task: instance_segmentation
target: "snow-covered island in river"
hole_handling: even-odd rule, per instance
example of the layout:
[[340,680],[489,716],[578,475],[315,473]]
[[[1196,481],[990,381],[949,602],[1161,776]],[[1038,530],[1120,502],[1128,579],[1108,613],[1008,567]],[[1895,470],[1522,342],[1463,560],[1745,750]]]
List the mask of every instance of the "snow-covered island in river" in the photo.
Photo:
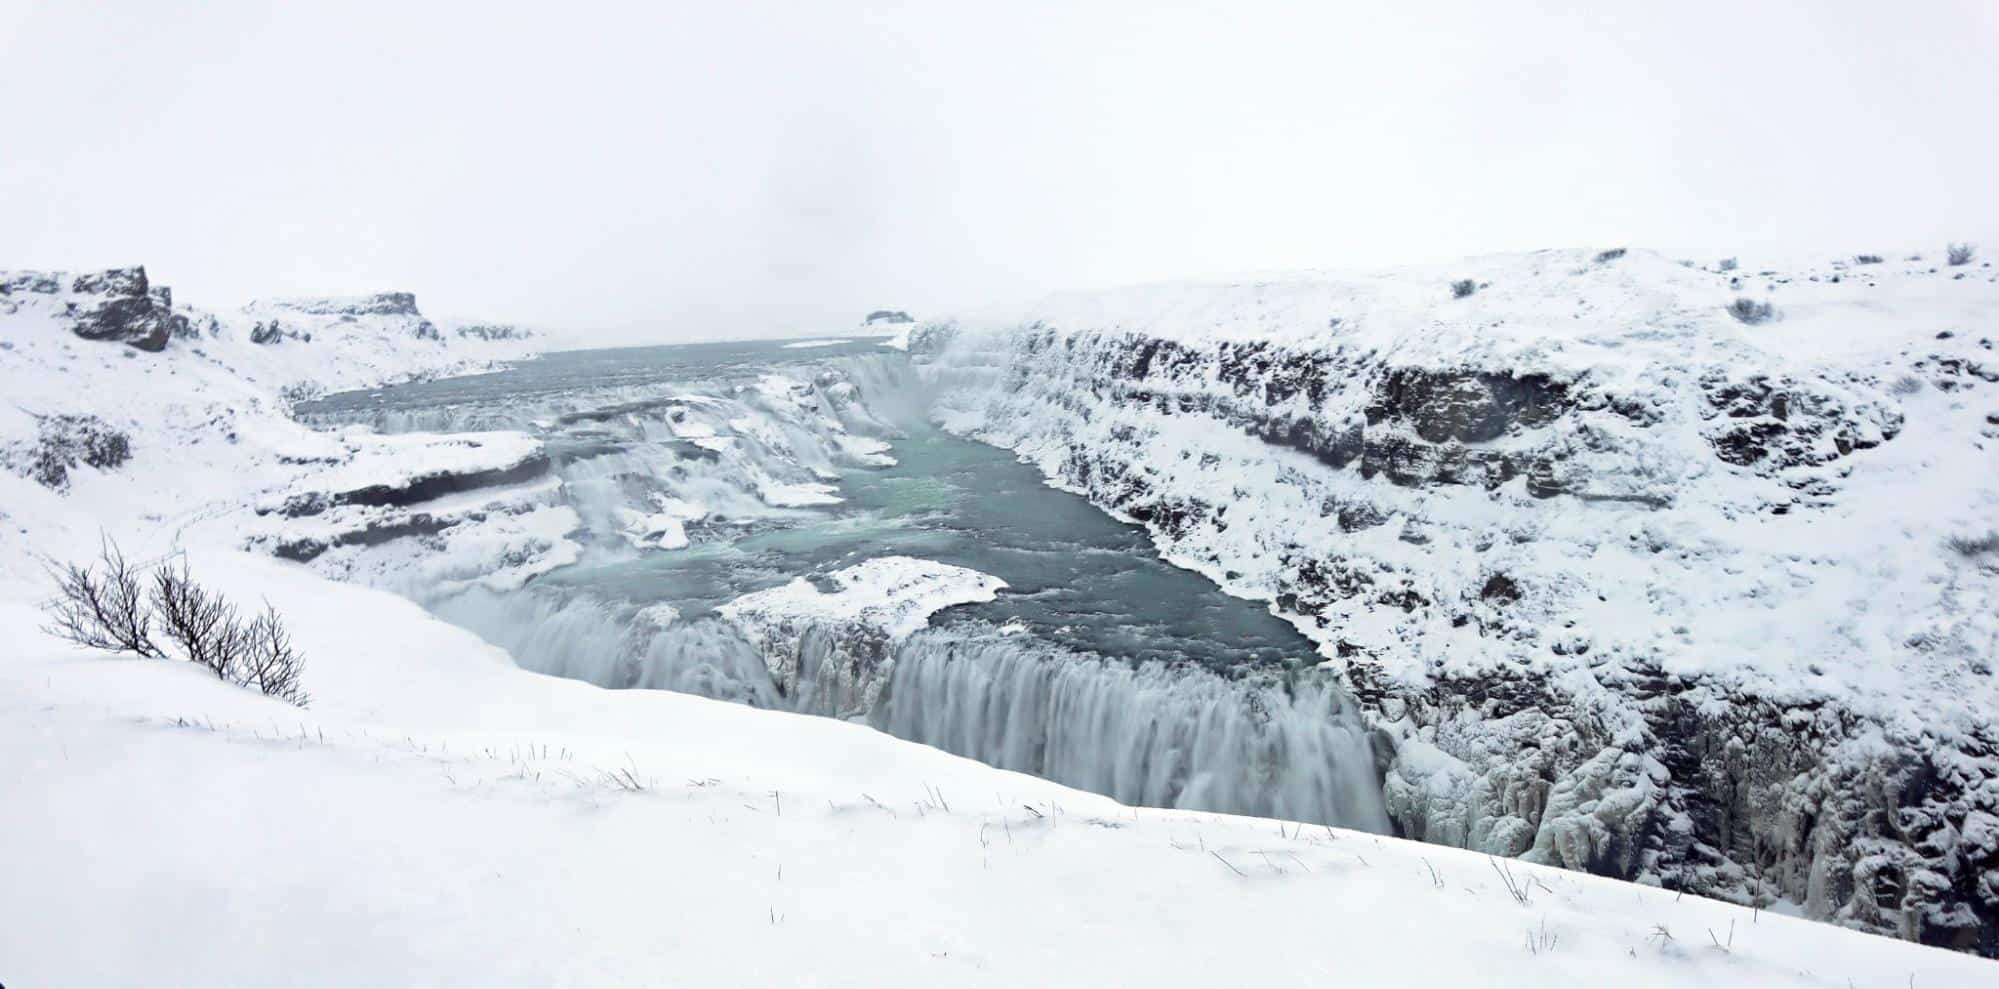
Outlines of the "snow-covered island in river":
[[[1824,260],[1750,270],[1629,250],[1539,252],[1388,271],[1285,273],[1052,297],[1028,308],[917,319],[891,309],[807,340],[565,352],[531,329],[427,319],[411,294],[260,301],[230,312],[192,308],[138,270],[0,273],[0,807],[0,980],[8,984],[1168,984],[1315,979],[1370,985],[1980,985],[1998,980],[1999,870],[1999,277],[1986,261]],[[145,576],[184,574],[251,613],[282,616],[299,690],[58,636],[63,567],[97,568],[110,548]]]

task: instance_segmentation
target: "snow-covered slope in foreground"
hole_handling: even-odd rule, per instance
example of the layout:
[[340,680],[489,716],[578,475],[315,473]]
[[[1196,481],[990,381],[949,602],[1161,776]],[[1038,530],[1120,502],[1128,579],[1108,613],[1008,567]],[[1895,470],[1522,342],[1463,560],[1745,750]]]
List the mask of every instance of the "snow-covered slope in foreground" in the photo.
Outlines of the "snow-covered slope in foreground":
[[946,425],[1016,451],[1052,479],[1150,527],[1167,558],[1205,572],[1233,593],[1264,599],[1312,638],[1367,711],[1383,754],[1388,812],[1402,835],[1755,902],[1788,899],[1818,916],[1935,943],[1999,954],[1999,283],[1990,264],[1871,258],[1756,271],[1686,265],[1639,251],[1550,251],[1375,273],[1303,273],[1056,297],[1025,312],[986,314],[921,327],[912,345],[942,387]]
[[[1486,856],[1335,830],[1205,814],[1140,810],[912,745],[856,725],[652,691],[611,691],[518,670],[501,652],[381,591],[327,582],[295,565],[235,552],[195,552],[191,565],[228,594],[268,597],[287,616],[309,657],[314,706],[303,712],[221,684],[184,665],[83,654],[31,634],[16,634],[0,660],[0,785],[9,823],[0,850],[0,966],[9,985],[994,985],[1346,984],[1372,986],[1970,986],[1998,978],[1993,962],[1664,891],[1516,862],[1503,874]],[[19,601],[0,604],[5,628],[31,629],[37,616]]]

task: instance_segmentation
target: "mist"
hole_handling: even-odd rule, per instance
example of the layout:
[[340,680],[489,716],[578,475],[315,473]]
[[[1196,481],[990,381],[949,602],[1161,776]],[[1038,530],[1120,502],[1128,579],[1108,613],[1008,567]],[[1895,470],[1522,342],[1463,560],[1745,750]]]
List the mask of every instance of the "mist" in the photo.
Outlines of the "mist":
[[842,333],[875,307],[929,314],[1065,289],[1256,269],[1382,265],[1551,246],[1638,245],[1705,255],[1895,250],[1999,233],[1991,110],[1999,101],[1999,7],[1970,0],[1893,5],[1864,2],[1648,5],[1548,4],[1530,14],[1482,3],[1431,4],[1422,12],[1354,4],[590,4],[402,3],[161,5],[0,2],[0,93],[8,110],[0,163],[0,266],[83,269],[140,263],[195,304],[229,306],[257,296],[413,290],[430,314],[522,321],[603,343]]

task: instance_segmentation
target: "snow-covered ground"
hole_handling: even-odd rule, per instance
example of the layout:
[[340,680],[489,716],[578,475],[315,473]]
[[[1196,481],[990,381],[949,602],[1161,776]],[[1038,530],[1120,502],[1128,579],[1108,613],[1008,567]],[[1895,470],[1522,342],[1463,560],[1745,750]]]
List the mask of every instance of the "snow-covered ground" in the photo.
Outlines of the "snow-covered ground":
[[[480,366],[532,348],[501,333],[430,339],[399,300],[298,305],[313,338],[248,339],[272,314],[194,319],[158,353],[76,338],[53,301],[9,295],[0,309],[0,444],[10,452],[0,488],[0,726],[0,980],[9,985],[695,984],[1006,985],[1336,981],[1367,985],[1974,985],[1996,978],[1991,962],[1715,901],[1457,850],[1275,821],[1140,809],[964,760],[842,721],[770,712],[659,691],[613,691],[520,670],[501,652],[379,587],[339,582],[269,551],[338,556],[340,538],[417,531],[444,512],[476,520],[443,536],[480,545],[437,547],[409,537],[384,544],[464,570],[420,579],[523,578],[564,561],[568,520],[532,470],[537,451],[517,436],[439,437],[308,430],[287,417],[287,396]],[[48,585],[37,558],[81,559],[104,533],[144,560],[179,550],[200,579],[240,601],[266,600],[285,616],[306,659],[307,711],[226,685],[185,664],[80,651],[37,630]],[[994,592],[990,578],[905,560],[873,562],[925,600],[890,600],[865,564],[831,586],[786,587],[760,614],[827,608],[901,631],[930,606]],[[59,482],[34,468],[72,451],[73,434],[49,427],[61,416],[93,416],[126,439],[130,459],[69,462]]]
[[[31,633],[17,635],[0,666],[0,784],[10,824],[0,854],[0,957],[9,985],[994,985],[1212,984],[1315,981],[1373,986],[1615,984],[1637,986],[1975,986],[1995,977],[1992,962],[1669,892],[1454,850],[1282,822],[1131,808],[828,719],[782,714],[659,691],[612,691],[517,670],[503,654],[398,598],[245,553],[194,552],[191,566],[229,594],[266,597],[289,617],[307,655],[314,706],[305,712],[222,684],[186,666],[81,653]],[[0,606],[7,628],[32,629],[38,616],[18,598]]]

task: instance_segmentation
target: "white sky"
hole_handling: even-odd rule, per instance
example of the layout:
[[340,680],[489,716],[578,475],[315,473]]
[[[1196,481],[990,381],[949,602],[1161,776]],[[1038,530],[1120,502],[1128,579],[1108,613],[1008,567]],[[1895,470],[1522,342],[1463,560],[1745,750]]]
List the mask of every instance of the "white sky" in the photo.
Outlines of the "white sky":
[[262,295],[414,290],[428,312],[548,324],[612,341],[838,333],[877,306],[927,313],[1062,289],[1250,269],[1389,264],[1549,246],[1645,245],[1688,255],[1892,251],[1999,233],[1999,0],[1581,3],[1371,3],[569,3],[105,3],[0,1],[0,267],[95,268],[139,262],[190,302],[221,307]]

